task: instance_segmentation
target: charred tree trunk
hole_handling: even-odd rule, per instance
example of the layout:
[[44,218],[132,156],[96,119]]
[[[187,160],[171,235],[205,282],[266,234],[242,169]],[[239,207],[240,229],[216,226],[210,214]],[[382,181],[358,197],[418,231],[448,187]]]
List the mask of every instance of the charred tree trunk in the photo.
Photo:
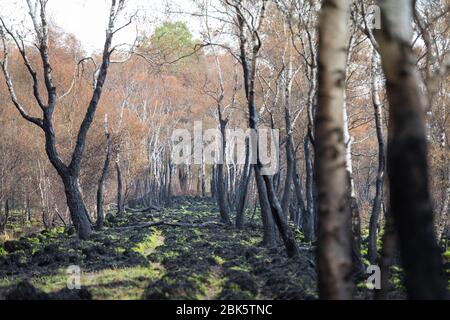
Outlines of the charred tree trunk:
[[[290,131],[287,136],[286,145],[286,165],[287,167],[283,194],[281,203],[282,209],[286,223],[288,222],[289,214],[289,206],[291,198],[291,188],[293,180],[294,175],[295,157],[293,143],[292,133]],[[286,115],[287,120],[285,121],[290,123],[290,116]],[[287,113],[289,111],[284,111]]]
[[263,227],[263,245],[270,247],[276,245],[276,232],[271,210],[270,203],[267,194],[266,187],[264,181],[262,177],[256,175],[256,165],[253,165],[255,172],[255,177],[258,193],[261,212],[262,221]]
[[310,147],[310,137],[308,134],[304,139],[305,168],[306,170],[306,205],[307,205],[305,213],[303,216],[303,222],[302,220],[303,229],[305,240],[309,242],[313,241],[316,237],[315,223],[316,213],[314,194],[314,177],[313,158],[312,153]]
[[387,94],[390,105],[387,161],[390,192],[390,204],[399,238],[402,261],[405,271],[405,284],[407,289],[408,297],[412,299],[442,299],[447,296],[446,283],[443,273],[441,257],[433,228],[433,210],[429,191],[428,180],[427,147],[425,123],[425,109],[419,86],[419,76],[415,67],[416,59],[411,49],[411,43],[413,32],[411,23],[413,8],[413,0],[378,0],[382,15],[382,28],[376,36],[381,49],[383,69],[386,77]]
[[217,199],[219,207],[221,222],[230,225],[231,223],[229,212],[229,208],[226,193],[227,188],[226,187],[226,181],[224,178],[224,173],[223,171],[226,148],[226,130],[227,121],[222,119],[219,115],[220,129],[222,135],[221,160],[217,165]]
[[317,248],[319,293],[320,299],[351,299],[353,288],[351,279],[352,271],[352,262],[351,215],[347,187],[347,177],[345,155],[345,145],[343,127],[343,116],[346,62],[347,54],[347,21],[349,14],[349,1],[324,0],[319,23],[319,88],[318,105],[315,124],[315,164],[317,187],[318,191],[317,204],[319,223],[319,231]]
[[[241,4],[232,5],[236,11],[239,28],[239,38],[241,63],[243,71],[244,85],[247,101],[247,105],[249,113],[249,125],[256,137],[256,145],[251,145],[256,154],[256,164],[254,165],[255,175],[257,180],[258,190],[261,199],[265,201],[266,197],[269,201],[272,218],[279,231],[289,257],[293,257],[299,255],[299,249],[292,231],[285,220],[284,215],[275,190],[272,176],[265,175],[261,172],[263,168],[259,158],[258,145],[258,138],[259,114],[256,107],[255,94],[255,83],[258,53],[261,47],[261,40],[259,36],[259,29],[263,24],[265,16],[266,2],[263,2],[259,15],[259,27],[251,31],[252,35],[251,60],[247,56],[247,39],[245,35],[245,27],[251,26],[245,20],[245,16],[242,12]],[[265,190],[261,185],[261,179],[264,181]],[[264,201],[261,205],[262,212],[263,210]]]
[[288,221],[289,217],[289,208],[291,201],[291,188],[294,176],[295,157],[293,136],[293,132],[291,116],[291,92],[293,80],[292,59],[291,55],[289,53],[289,60],[287,64],[287,69],[285,73],[284,96],[284,116],[286,131],[286,143],[285,147],[286,157],[286,174],[283,194],[281,202],[282,210],[284,214],[286,222]]
[[100,178],[99,177],[97,192],[97,215],[96,226],[99,230],[103,228],[104,219],[105,217],[103,208],[104,202],[104,184],[106,177],[107,179],[108,171],[112,154],[112,148],[110,136],[108,128],[107,117],[105,117],[105,127],[106,149],[106,155],[105,159]]
[[380,268],[381,278],[381,289],[375,291],[375,296],[373,297],[377,300],[386,300],[388,297],[388,293],[392,286],[390,282],[391,276],[391,266],[393,265],[394,259],[398,245],[397,235],[394,224],[393,218],[389,208],[387,208],[385,216],[385,227],[382,242],[381,254],[379,259],[378,264]]
[[123,182],[122,173],[120,165],[120,157],[119,153],[117,153],[116,158],[115,165],[117,180],[117,214],[119,217],[124,215],[124,201]]
[[6,199],[4,206],[4,213],[2,217],[1,213],[2,209],[1,206],[1,202],[0,205],[0,232],[1,234],[5,233],[6,227],[8,223],[10,215],[9,199]]
[[250,162],[251,158],[250,147],[249,141],[246,139],[246,155],[244,167],[242,174],[241,182],[239,187],[237,196],[238,200],[237,202],[236,219],[236,227],[240,229],[244,224],[244,213],[245,207],[247,200],[248,191],[248,187],[252,177],[252,170]]
[[301,179],[297,171],[297,165],[295,160],[294,165],[294,179],[293,179],[295,190],[296,200],[297,210],[298,210],[296,222],[297,227],[302,228],[303,230],[303,225],[301,220],[306,213],[306,209],[303,192],[302,186]]
[[72,176],[67,176],[63,178],[64,187],[67,199],[67,204],[69,208],[70,213],[73,224],[78,233],[79,238],[84,240],[89,239],[91,232],[91,224],[88,217],[88,213],[83,199],[78,179],[74,179]]
[[[115,33],[115,22],[123,9],[125,0],[111,1],[109,13],[109,18],[103,50],[101,66],[97,68],[93,92],[86,112],[77,134],[75,147],[71,156],[70,164],[66,165],[61,159],[57,151],[55,134],[53,126],[53,116],[58,100],[57,89],[54,85],[52,72],[53,68],[50,60],[49,43],[49,26],[46,11],[47,1],[37,1],[35,6],[28,0],[29,14],[33,22],[34,34],[42,68],[44,86],[42,86],[36,72],[27,56],[23,41],[7,28],[1,20],[0,35],[3,46],[3,60],[0,60],[0,65],[4,75],[11,100],[17,110],[24,119],[42,129],[45,135],[45,148],[48,158],[62,179],[64,184],[67,202],[73,223],[80,239],[89,239],[91,232],[91,225],[79,185],[79,179],[82,159],[84,153],[87,135],[93,121],[100,100],[110,64],[112,39]],[[6,33],[12,38],[20,54],[33,83],[33,98],[43,113],[41,118],[32,116],[27,113],[26,108],[20,102],[17,97],[11,76],[8,69],[8,42],[6,38]],[[41,87],[45,87],[47,101],[44,101],[41,91]]]

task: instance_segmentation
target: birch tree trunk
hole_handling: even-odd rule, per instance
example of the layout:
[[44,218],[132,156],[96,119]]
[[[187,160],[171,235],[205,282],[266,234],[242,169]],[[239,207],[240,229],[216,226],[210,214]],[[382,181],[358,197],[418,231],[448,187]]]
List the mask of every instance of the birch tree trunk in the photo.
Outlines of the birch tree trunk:
[[315,163],[317,187],[318,191],[317,206],[319,222],[318,246],[317,248],[319,293],[320,299],[351,299],[353,287],[351,279],[352,268],[351,245],[351,216],[347,191],[347,179],[345,155],[345,145],[343,127],[343,115],[346,61],[347,57],[347,21],[349,14],[349,1],[324,0],[319,23],[319,86],[318,105],[315,124]]
[[378,256],[377,249],[377,234],[379,219],[383,198],[383,185],[385,166],[385,146],[383,134],[382,105],[379,98],[378,81],[378,64],[376,51],[374,49],[372,59],[371,84],[372,101],[374,109],[375,121],[378,146],[378,168],[376,180],[376,192],[374,200],[369,225],[368,256],[370,264],[375,264]]
[[381,49],[383,69],[386,77],[387,94],[390,105],[389,116],[388,152],[387,158],[390,192],[390,204],[399,238],[402,260],[405,271],[405,284],[407,289],[408,297],[412,299],[443,299],[447,296],[446,282],[443,276],[441,256],[433,229],[433,210],[429,191],[428,180],[427,147],[425,121],[424,122],[426,109],[419,86],[419,76],[415,66],[416,59],[411,49],[411,43],[413,35],[412,24],[413,0],[378,0],[382,15],[382,29],[376,36]]
[[[227,181],[224,177],[224,166],[226,147],[226,126],[228,121],[223,119],[222,118],[220,110],[219,111],[219,119],[220,131],[222,136],[221,143],[222,143],[221,150],[221,161],[217,165],[217,199],[219,207],[221,222],[229,225],[231,222],[229,213],[230,211],[227,199]],[[220,106],[217,107],[220,108]]]
[[[0,60],[0,64],[12,103],[23,118],[30,123],[42,129],[45,137],[45,150],[49,160],[63,181],[67,205],[69,209],[71,218],[80,239],[88,239],[91,234],[92,228],[82,194],[79,182],[82,158],[84,154],[87,135],[93,121],[103,90],[111,60],[113,35],[117,32],[115,24],[125,5],[125,0],[111,1],[108,24],[106,31],[106,37],[103,48],[101,65],[96,71],[94,90],[90,99],[87,110],[78,131],[75,145],[69,164],[64,163],[58,152],[53,120],[53,115],[58,102],[57,88],[53,80],[53,68],[50,60],[49,43],[49,26],[46,9],[47,1],[32,1],[27,2],[33,29],[33,35],[36,40],[35,46],[39,52],[41,70],[43,77],[43,86],[27,55],[23,39],[7,28],[4,22],[0,17],[0,36],[3,46],[3,60]],[[9,49],[6,34],[13,39],[33,83],[33,90],[34,102],[38,105],[42,112],[40,117],[31,116],[24,105],[20,102],[16,94],[12,78],[9,73],[8,60]],[[41,88],[45,88],[46,94],[41,95]]]

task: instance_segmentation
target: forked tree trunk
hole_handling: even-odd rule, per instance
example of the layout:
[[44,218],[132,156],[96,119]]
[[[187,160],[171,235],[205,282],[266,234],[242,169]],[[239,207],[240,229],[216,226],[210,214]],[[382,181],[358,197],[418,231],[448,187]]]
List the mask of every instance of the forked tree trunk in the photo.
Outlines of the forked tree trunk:
[[236,220],[236,228],[242,228],[244,224],[244,215],[245,205],[247,201],[248,187],[252,177],[252,170],[250,162],[251,158],[250,147],[248,139],[246,141],[246,153],[245,162],[242,174],[241,182],[239,186],[237,197]]
[[[243,12],[242,3],[229,3],[227,4],[235,8],[239,31],[240,60],[243,71],[243,77],[249,115],[249,128],[253,129],[253,133],[258,137],[259,114],[256,107],[255,94],[255,84],[258,54],[261,47],[261,39],[259,36],[260,29],[264,22],[266,6],[267,3],[264,1],[259,12],[258,27],[253,25],[254,30],[249,30],[251,34],[251,58],[248,60],[247,47],[247,41],[245,29],[251,27],[250,23],[246,23],[246,18]],[[256,152],[256,156],[257,164],[254,165],[255,177],[257,179],[258,191],[261,202],[261,207],[264,223],[265,215],[264,207],[266,198],[269,201],[272,218],[279,231],[289,257],[297,256],[299,253],[299,249],[292,231],[284,220],[282,209],[274,189],[272,177],[265,175],[261,175],[262,166],[259,157],[259,152]],[[265,189],[262,187],[261,180],[264,182]]]
[[343,129],[343,114],[347,49],[347,27],[349,12],[349,1],[324,0],[319,23],[319,86],[318,105],[315,124],[315,164],[317,187],[318,191],[317,204],[319,223],[319,231],[317,248],[319,293],[320,299],[351,299],[353,288],[352,280],[351,231],[351,215],[347,187],[347,177],[345,155],[345,145]]
[[89,239],[91,232],[91,224],[88,217],[88,213],[83,199],[78,179],[74,179],[72,176],[67,176],[63,178],[63,184],[64,184],[68,207],[70,212],[72,222],[74,226],[77,231],[79,238],[84,240]]
[[413,0],[381,0],[377,2],[381,8],[382,28],[377,34],[377,39],[380,46],[384,72],[386,77],[387,94],[390,105],[389,118],[388,150],[387,159],[390,193],[390,204],[399,238],[402,261],[405,272],[405,284],[407,289],[408,297],[412,299],[443,299],[447,296],[446,283],[443,273],[441,257],[433,228],[433,210],[429,191],[428,178],[427,149],[425,122],[425,108],[422,95],[419,87],[419,76],[415,67],[416,58],[411,49],[411,42],[413,37],[412,22]]
[[[55,133],[53,125],[53,115],[58,102],[57,89],[54,84],[52,74],[53,68],[50,60],[49,43],[49,25],[46,13],[47,1],[37,1],[34,6],[32,1],[27,1],[30,17],[33,22],[34,34],[42,68],[43,81],[45,85],[46,95],[42,95],[40,91],[42,87],[39,83],[39,79],[36,72],[31,64],[22,41],[2,23],[0,30],[0,36],[3,46],[3,58],[0,63],[11,100],[17,110],[24,119],[42,129],[45,135],[45,148],[48,158],[63,181],[68,205],[72,220],[80,239],[88,239],[91,233],[91,225],[81,193],[79,182],[82,158],[84,153],[87,135],[94,118],[100,100],[110,64],[112,39],[115,33],[122,28],[115,30],[115,23],[119,15],[124,8],[125,0],[111,1],[109,13],[109,18],[103,50],[101,65],[97,71],[94,83],[94,90],[90,99],[88,107],[78,131],[75,147],[71,156],[70,164],[66,165],[60,157],[57,150]],[[42,117],[40,118],[29,115],[26,111],[28,109],[21,104],[17,97],[11,76],[8,69],[8,55],[9,51],[5,31],[14,41],[33,83],[33,95],[35,101],[42,111]],[[46,102],[42,99],[46,96]]]
[[263,244],[268,247],[273,247],[276,243],[276,231],[273,219],[269,200],[267,194],[266,187],[262,176],[256,174],[257,168],[256,170],[256,165],[252,165],[255,172],[255,177],[258,193],[261,212],[262,221],[263,227]]

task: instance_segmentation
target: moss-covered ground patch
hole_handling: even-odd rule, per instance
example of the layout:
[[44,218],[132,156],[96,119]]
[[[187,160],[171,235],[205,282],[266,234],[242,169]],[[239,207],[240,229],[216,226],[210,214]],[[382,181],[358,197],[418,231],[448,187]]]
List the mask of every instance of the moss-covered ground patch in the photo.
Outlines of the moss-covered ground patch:
[[[211,200],[198,198],[176,198],[172,207],[157,213],[127,213],[122,217],[110,216],[104,229],[100,231],[95,231],[89,241],[79,241],[74,235],[70,235],[62,228],[32,234],[0,245],[0,299],[5,298],[13,290],[17,289],[24,280],[39,291],[53,298],[72,298],[67,293],[67,266],[78,265],[81,269],[81,285],[92,299],[317,299],[317,284],[313,243],[304,243],[302,233],[295,230],[302,252],[299,258],[288,259],[282,244],[272,248],[262,247],[262,229],[257,216],[252,219],[253,212],[247,212],[246,225],[242,230],[216,223],[203,224],[207,222],[218,222],[219,216],[217,207]],[[394,290],[401,292],[405,289],[401,286],[402,270],[392,269]],[[358,298],[371,298],[374,294],[358,282]],[[146,224],[161,221],[180,224],[150,226]]]

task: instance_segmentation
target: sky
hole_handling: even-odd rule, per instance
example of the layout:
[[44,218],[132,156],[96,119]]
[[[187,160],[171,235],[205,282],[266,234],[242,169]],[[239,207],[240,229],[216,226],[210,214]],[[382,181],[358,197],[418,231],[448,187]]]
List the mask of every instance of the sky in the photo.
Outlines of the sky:
[[[84,49],[89,52],[101,50],[103,46],[110,4],[110,0],[49,0],[47,7],[48,13],[52,21],[64,30],[75,35],[80,41]],[[138,18],[134,24],[123,30],[115,36],[115,43],[132,43],[136,36],[136,28],[145,29],[151,32],[155,25],[156,20],[162,21],[170,19],[179,20],[187,22],[190,29],[195,35],[199,27],[192,18],[186,15],[168,16],[166,10],[167,0],[127,0],[127,6],[123,16],[122,23],[128,21],[129,17],[137,11],[141,17],[145,15],[147,19]],[[8,21],[12,21],[17,25],[24,23],[30,23],[27,15],[26,0],[0,0],[0,15]],[[188,11],[193,7],[189,0],[170,0],[170,5],[177,11]]]

